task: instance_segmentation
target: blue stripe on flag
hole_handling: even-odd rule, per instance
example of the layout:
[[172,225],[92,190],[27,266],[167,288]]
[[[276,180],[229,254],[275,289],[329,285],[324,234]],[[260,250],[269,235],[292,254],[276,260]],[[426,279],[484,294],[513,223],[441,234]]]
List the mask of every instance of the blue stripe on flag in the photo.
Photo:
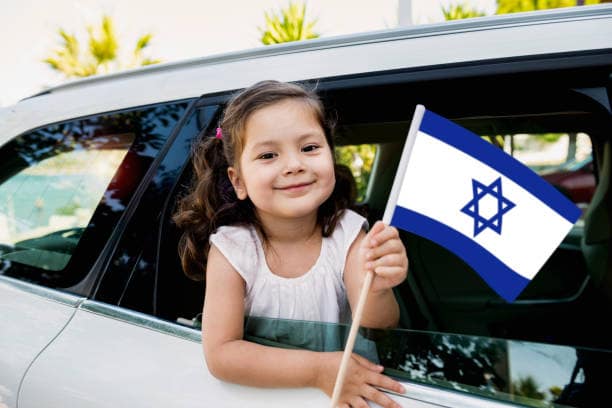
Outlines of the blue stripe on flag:
[[534,172],[498,148],[483,140],[479,136],[460,126],[432,112],[426,110],[420,126],[420,130],[437,139],[462,151],[487,165],[515,182],[571,223],[575,223],[579,217],[581,212],[578,207]]
[[530,280],[518,274],[474,241],[453,229],[426,216],[396,205],[390,224],[424,237],[446,248],[461,258],[478,273],[491,288],[508,302],[512,302],[523,290]]

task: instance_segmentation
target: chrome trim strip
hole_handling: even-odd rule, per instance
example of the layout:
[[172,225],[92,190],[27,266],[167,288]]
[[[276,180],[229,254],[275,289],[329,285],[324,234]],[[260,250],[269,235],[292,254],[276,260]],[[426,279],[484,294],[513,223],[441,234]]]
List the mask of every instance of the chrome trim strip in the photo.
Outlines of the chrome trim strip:
[[76,308],[85,298],[80,296],[60,291],[62,290],[48,288],[43,286],[19,280],[8,276],[0,275],[0,284],[5,284],[14,288],[49,300]]
[[85,300],[79,307],[79,309],[106,317],[125,322],[134,325],[195,342],[201,342],[201,333],[198,329],[193,329],[171,322],[162,320],[146,314],[92,300]]
[[425,402],[442,407],[465,408],[515,408],[519,405],[500,400],[495,400],[479,396],[446,389],[439,387],[406,382],[401,382],[404,386],[406,390],[406,394],[400,394],[384,390],[384,392],[392,396],[394,400],[401,402],[405,401],[404,398]]

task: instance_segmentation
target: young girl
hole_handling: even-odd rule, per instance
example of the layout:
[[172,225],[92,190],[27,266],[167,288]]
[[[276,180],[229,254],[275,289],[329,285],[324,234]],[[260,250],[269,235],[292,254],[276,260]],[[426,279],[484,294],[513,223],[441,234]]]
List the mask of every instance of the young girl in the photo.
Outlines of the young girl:
[[[399,309],[391,289],[406,278],[408,259],[396,229],[377,222],[367,234],[364,228],[365,219],[347,208],[351,204],[347,188],[346,173],[335,170],[331,126],[326,122],[322,104],[315,94],[295,84],[266,81],[255,84],[234,97],[228,105],[216,137],[203,138],[194,152],[195,181],[193,191],[181,201],[175,220],[184,233],[179,246],[184,270],[195,279],[206,277],[202,333],[204,351],[209,371],[220,380],[261,387],[317,387],[331,396],[343,352],[316,352],[268,347],[243,340],[244,315],[337,323],[349,323],[366,271],[373,270],[375,274],[362,319],[362,326],[377,328],[393,327],[398,323]],[[395,403],[376,386],[403,393],[401,384],[381,374],[383,368],[353,353],[340,399],[341,406],[363,407],[368,399],[386,407],[396,407]]]

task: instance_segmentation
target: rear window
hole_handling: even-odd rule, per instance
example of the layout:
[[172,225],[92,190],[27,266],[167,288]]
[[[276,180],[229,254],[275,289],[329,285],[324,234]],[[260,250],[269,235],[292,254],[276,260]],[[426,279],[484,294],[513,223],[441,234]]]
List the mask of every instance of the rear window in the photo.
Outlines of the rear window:
[[121,213],[125,210],[131,196],[185,109],[185,102],[116,113],[99,115],[52,125],[16,137],[0,149],[0,273],[45,284],[52,287],[67,287],[79,281],[89,270],[86,266],[93,262]]

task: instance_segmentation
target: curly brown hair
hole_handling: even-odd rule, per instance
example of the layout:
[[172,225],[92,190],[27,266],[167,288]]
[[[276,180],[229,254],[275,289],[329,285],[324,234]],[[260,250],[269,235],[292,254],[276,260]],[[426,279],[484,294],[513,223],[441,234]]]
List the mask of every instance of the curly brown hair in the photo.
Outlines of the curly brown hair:
[[[328,144],[332,150],[334,145],[332,135],[334,123],[326,118],[322,102],[314,91],[297,84],[274,81],[263,81],[255,84],[234,96],[226,106],[220,126],[223,133],[222,139],[203,134],[194,145],[192,156],[194,175],[188,194],[179,199],[177,211],[173,214],[173,220],[182,231],[182,235],[179,241],[179,253],[185,275],[194,280],[204,280],[208,252],[210,248],[209,237],[222,225],[253,225],[265,240],[265,234],[256,214],[255,209],[250,199],[238,200],[227,173],[228,166],[236,166],[242,153],[244,145],[246,122],[255,111],[290,98],[302,101],[311,108],[323,130]],[[317,220],[325,237],[331,235],[340,217],[346,208],[351,207],[355,200],[356,190],[352,175],[340,166],[335,165],[336,184],[330,197],[319,207]]]

